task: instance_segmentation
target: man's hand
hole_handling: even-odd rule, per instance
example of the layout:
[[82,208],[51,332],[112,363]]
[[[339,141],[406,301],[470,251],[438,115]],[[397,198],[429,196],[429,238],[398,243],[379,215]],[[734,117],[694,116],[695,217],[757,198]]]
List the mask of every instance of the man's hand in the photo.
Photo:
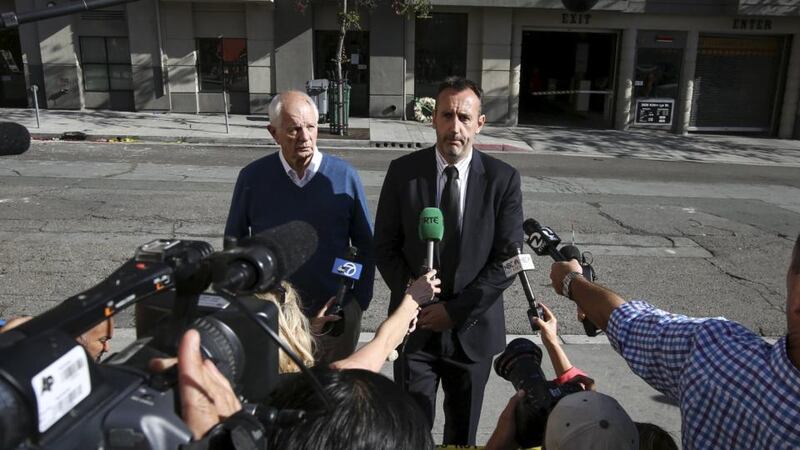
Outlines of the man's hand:
[[521,446],[515,441],[516,432],[515,413],[516,407],[519,402],[525,395],[525,390],[519,390],[509,401],[505,408],[498,419],[497,425],[485,447],[486,450],[508,450],[517,449]]
[[417,327],[423,330],[428,330],[436,332],[439,332],[453,328],[454,324],[447,311],[446,310],[444,303],[436,303],[422,309],[418,317]]
[[[179,345],[177,362],[178,368],[178,382],[181,401],[181,411],[182,417],[192,432],[195,439],[200,439],[215,425],[240,410],[241,406],[227,379],[219,371],[211,360],[203,360],[200,351],[200,337],[197,331],[189,329],[184,335]],[[176,364],[175,357],[150,360],[150,369],[156,371],[163,371]]]
[[435,295],[441,291],[440,287],[441,283],[440,279],[436,278],[437,270],[431,270],[412,282],[406,289],[405,294],[411,296],[418,305],[424,305],[428,303],[433,299]]
[[331,297],[327,303],[319,310],[315,317],[310,319],[310,329],[313,335],[320,335],[327,322],[334,322],[342,319],[337,315],[326,315],[328,309],[334,304],[336,297]]
[[535,318],[535,321],[540,330],[541,337],[544,342],[556,342],[558,338],[557,331],[557,318],[549,308],[544,304],[540,302],[539,304],[543,310],[543,318]]
[[562,283],[567,274],[571,272],[577,272],[582,274],[583,272],[581,265],[577,260],[572,259],[568,261],[564,261],[554,262],[551,267],[550,277],[553,288],[558,295],[563,295],[562,290]]

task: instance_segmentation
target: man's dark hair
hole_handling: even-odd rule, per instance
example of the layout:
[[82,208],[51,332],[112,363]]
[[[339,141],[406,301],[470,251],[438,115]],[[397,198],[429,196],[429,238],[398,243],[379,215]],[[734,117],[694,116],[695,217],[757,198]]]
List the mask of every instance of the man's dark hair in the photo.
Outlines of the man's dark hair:
[[794,274],[800,275],[800,235],[799,233],[794,246],[792,260],[790,264],[790,267]]
[[456,76],[452,76],[447,78],[439,85],[436,97],[437,103],[441,93],[445,90],[450,89],[460,92],[469,89],[473,91],[481,103],[482,104],[483,91],[478,84],[473,81],[463,77]]
[[333,411],[326,413],[323,403],[305,376],[293,375],[276,388],[269,403],[273,408],[303,410],[308,414],[300,422],[288,427],[278,427],[268,431],[268,448],[298,450],[393,449],[405,450],[434,449],[430,429],[422,412],[409,396],[401,391],[397,385],[382,375],[364,370],[349,370],[337,371],[326,368],[313,370],[332,402]]

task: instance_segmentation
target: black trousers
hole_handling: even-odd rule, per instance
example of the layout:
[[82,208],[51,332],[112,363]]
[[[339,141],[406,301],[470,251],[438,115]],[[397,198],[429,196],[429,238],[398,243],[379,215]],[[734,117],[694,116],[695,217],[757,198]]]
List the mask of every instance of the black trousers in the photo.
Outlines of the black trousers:
[[480,417],[485,387],[491,368],[492,358],[474,362],[465,356],[455,333],[447,331],[442,333],[432,333],[428,341],[421,350],[410,352],[402,352],[394,364],[394,379],[404,390],[411,395],[422,410],[432,429],[436,411],[436,398],[440,380],[443,388],[445,422],[442,445],[475,445],[477,429]]

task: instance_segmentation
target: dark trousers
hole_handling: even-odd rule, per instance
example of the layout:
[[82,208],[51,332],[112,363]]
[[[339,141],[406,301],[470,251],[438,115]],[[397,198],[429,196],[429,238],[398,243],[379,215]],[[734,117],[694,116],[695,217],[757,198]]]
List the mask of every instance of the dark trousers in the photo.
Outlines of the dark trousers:
[[456,335],[450,331],[442,333],[433,333],[423,348],[413,352],[403,352],[394,364],[394,376],[397,383],[412,396],[422,410],[432,428],[435,416],[437,391],[441,380],[444,397],[443,405],[445,417],[445,422],[442,445],[475,445],[477,428],[479,422],[485,387],[491,368],[491,358],[475,362],[465,356]]

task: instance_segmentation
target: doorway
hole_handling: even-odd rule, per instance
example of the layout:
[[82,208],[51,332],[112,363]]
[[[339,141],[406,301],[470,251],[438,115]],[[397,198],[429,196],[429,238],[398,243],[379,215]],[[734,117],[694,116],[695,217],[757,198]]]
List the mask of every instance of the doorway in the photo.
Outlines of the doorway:
[[[347,80],[351,87],[350,100],[350,116],[367,117],[369,113],[369,31],[348,31],[345,36],[344,51],[345,56],[342,66],[343,77]],[[336,65],[334,61],[338,45],[339,31],[317,30],[315,34],[315,52],[314,71],[315,79],[327,79],[331,80],[336,78]]]
[[24,70],[18,30],[14,29],[0,30],[0,107],[9,107],[26,108],[28,103]]
[[591,128],[612,128],[613,122],[615,73],[617,62],[617,33],[538,31],[523,31],[522,42],[519,117],[519,122],[523,124],[562,125]]

